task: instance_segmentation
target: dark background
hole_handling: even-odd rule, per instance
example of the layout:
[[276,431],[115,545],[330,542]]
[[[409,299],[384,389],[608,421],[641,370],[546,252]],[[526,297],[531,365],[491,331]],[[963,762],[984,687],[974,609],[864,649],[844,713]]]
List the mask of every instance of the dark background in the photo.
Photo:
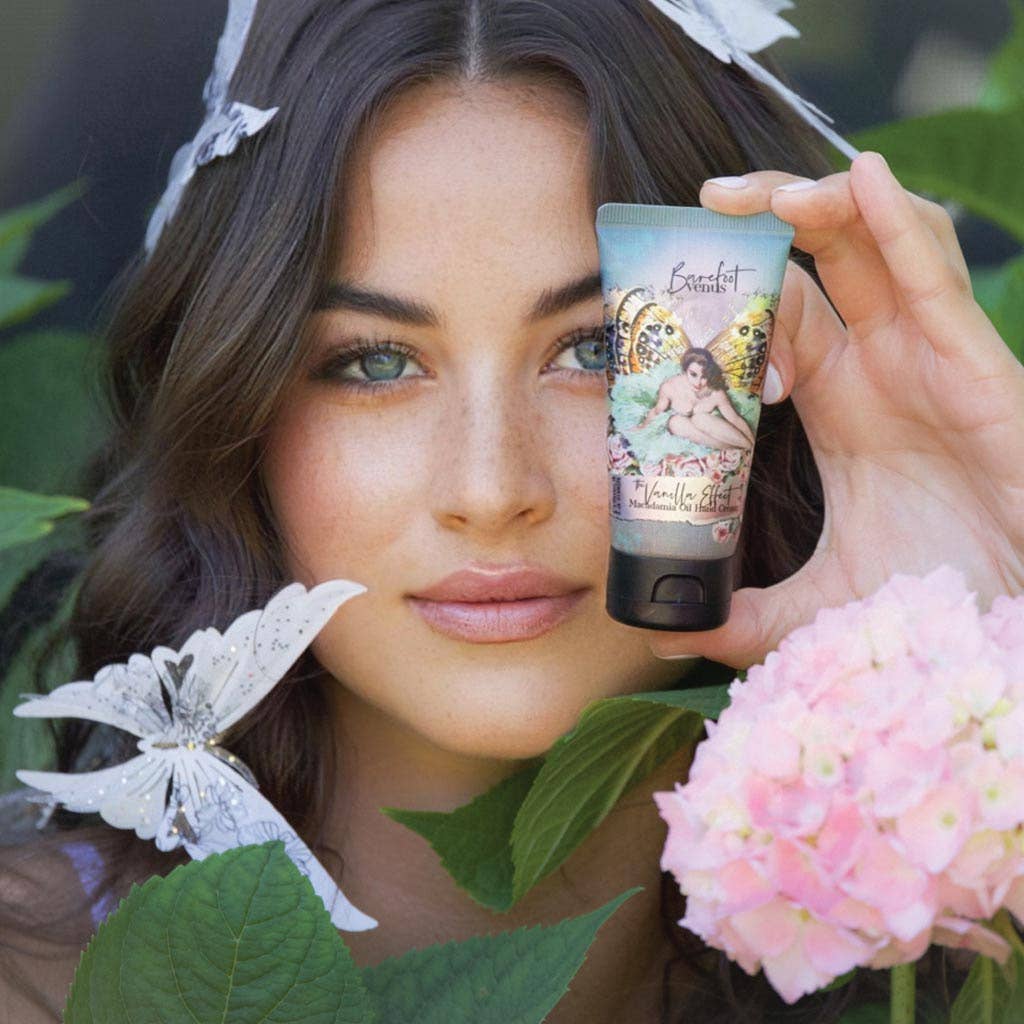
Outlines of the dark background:
[[[149,210],[161,194],[174,149],[193,136],[202,119],[201,91],[226,14],[227,0],[0,0],[0,210],[37,199],[81,176],[88,180],[88,192],[39,232],[21,270],[32,277],[69,279],[75,284],[73,294],[35,319],[36,326],[92,327],[98,301],[125,260],[141,245]],[[804,0],[783,16],[802,31],[802,39],[781,41],[771,48],[802,94],[834,117],[837,129],[845,134],[892,119],[970,104],[978,94],[987,60],[1010,26],[1006,0]],[[1000,232],[969,217],[957,216],[958,228],[969,262],[978,266],[1000,262],[1017,250]]]

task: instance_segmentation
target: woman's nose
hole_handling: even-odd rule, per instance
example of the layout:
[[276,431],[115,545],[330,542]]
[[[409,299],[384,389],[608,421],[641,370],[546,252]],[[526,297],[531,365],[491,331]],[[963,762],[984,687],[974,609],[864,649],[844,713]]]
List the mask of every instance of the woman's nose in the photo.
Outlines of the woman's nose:
[[489,534],[541,523],[552,515],[556,501],[556,489],[549,471],[552,461],[546,447],[550,442],[542,414],[528,388],[495,387],[461,394],[446,418],[436,450],[443,453],[434,480],[434,516],[446,528]]

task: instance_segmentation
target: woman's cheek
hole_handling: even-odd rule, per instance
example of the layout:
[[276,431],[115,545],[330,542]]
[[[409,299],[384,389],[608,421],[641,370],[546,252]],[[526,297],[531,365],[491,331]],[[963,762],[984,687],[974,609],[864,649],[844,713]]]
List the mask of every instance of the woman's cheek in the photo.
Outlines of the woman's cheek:
[[577,520],[578,528],[594,535],[601,544],[607,544],[608,534],[607,405],[602,374],[600,387],[589,384],[579,393],[563,394],[552,404],[548,415],[550,447],[558,477],[558,488],[570,515]]
[[422,430],[417,430],[413,417],[390,415],[386,411],[341,407],[329,402],[310,402],[301,410],[292,410],[275,429],[268,451],[266,473],[273,506],[292,558],[304,573],[317,581],[343,572],[355,575],[357,570],[380,555],[408,530],[408,519],[422,503],[416,499],[425,472]]

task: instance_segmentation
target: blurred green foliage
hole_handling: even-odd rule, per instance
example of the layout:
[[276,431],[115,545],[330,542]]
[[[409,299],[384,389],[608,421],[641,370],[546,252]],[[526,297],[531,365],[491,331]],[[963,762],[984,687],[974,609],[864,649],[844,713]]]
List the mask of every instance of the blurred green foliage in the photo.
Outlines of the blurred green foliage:
[[[35,661],[67,619],[74,587],[68,587],[50,621],[34,621],[39,612],[18,600],[19,588],[28,587],[49,556],[85,547],[74,513],[88,508],[88,501],[66,495],[81,490],[84,464],[103,438],[104,429],[96,400],[94,358],[99,346],[86,335],[67,331],[12,334],[10,330],[61,299],[71,287],[68,282],[39,281],[17,273],[35,231],[83,193],[81,184],[75,183],[41,200],[0,215],[0,331],[4,332],[0,352],[0,540],[0,793],[14,786],[16,767],[45,767],[53,757],[48,723],[32,720],[16,723],[10,712],[22,693],[36,690]],[[68,680],[65,673],[73,671],[73,650],[59,647],[52,666],[52,686]]]
[[[860,148],[881,151],[902,183],[911,190],[929,193],[939,200],[956,203],[994,223],[1024,245],[1024,97],[1024,0],[1012,0],[1013,25],[1010,35],[991,62],[987,80],[977,106],[877,126],[855,135],[851,141]],[[1024,360],[1024,256],[1017,256],[1000,266],[971,268],[976,298],[1016,356]]]

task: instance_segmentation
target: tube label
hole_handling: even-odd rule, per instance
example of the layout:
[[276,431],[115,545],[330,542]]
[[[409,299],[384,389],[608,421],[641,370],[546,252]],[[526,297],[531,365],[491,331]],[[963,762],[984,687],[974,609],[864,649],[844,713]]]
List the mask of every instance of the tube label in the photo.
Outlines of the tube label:
[[706,557],[731,554],[740,525],[760,411],[760,397],[776,318],[791,229],[775,218],[730,218],[701,209],[607,205],[598,222],[604,280],[609,411],[608,444],[611,516],[624,524],[645,521],[699,526]]

